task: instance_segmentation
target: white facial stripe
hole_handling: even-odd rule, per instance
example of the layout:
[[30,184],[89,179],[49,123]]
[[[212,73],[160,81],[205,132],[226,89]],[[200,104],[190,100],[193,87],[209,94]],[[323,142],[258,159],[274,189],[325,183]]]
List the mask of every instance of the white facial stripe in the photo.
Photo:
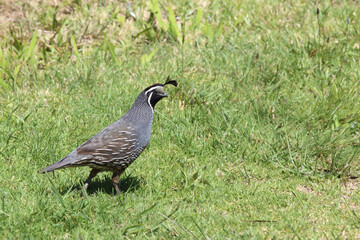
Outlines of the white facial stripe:
[[158,88],[162,88],[162,86],[155,86],[149,89],[145,92],[145,95],[149,94],[147,93],[152,91],[153,91],[153,90]]
[[153,113],[153,107],[151,105],[150,101],[153,94],[153,92],[151,92],[148,98],[148,104],[150,107]]

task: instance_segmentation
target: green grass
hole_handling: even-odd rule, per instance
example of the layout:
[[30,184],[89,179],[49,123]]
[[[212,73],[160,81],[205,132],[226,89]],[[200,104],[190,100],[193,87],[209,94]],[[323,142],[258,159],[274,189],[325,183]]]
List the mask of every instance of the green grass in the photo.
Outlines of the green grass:
[[[187,1],[166,3],[156,1],[128,4],[115,1],[106,2],[65,1],[54,7],[52,2],[37,3],[17,2],[17,9],[24,15],[1,30],[0,82],[0,238],[108,239],[113,238],[166,239],[170,238],[199,239],[279,238],[324,239],[360,238],[359,145],[360,120],[359,21],[360,11],[356,3],[323,1],[319,3],[298,1],[284,2],[226,0],[209,3]],[[164,81],[168,75],[179,81],[179,88],[166,88],[169,97],[157,104],[150,146],[122,175],[120,186],[123,193],[115,198],[109,173],[101,173],[90,186],[87,197],[82,197],[79,189],[88,176],[89,168],[66,169],[45,175],[39,173],[40,169],[62,158],[80,144],[125,113],[141,90],[152,83]]]

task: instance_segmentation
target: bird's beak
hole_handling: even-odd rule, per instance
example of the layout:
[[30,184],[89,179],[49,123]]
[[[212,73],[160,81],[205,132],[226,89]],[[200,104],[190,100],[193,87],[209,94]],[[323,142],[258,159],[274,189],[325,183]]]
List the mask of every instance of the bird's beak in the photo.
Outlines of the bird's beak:
[[164,91],[163,96],[164,97],[168,97],[168,96]]

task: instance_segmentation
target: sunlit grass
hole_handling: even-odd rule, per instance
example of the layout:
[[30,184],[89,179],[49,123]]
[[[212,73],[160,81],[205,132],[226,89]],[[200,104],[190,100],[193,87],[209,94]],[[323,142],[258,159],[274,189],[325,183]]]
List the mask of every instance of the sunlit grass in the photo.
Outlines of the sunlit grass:
[[[359,134],[360,130],[359,93],[359,9],[351,3],[336,3],[324,1],[317,5],[312,2],[273,3],[258,1],[173,2],[169,4],[153,1],[128,5],[114,1],[91,3],[76,1],[57,3],[17,3],[27,17],[11,23],[0,43],[0,163],[0,236],[4,238],[149,238],[157,239],[180,238],[312,238],[358,238],[359,220]],[[164,81],[168,75],[179,81],[179,88],[166,88],[169,98],[161,101],[156,108],[152,137],[149,148],[127,169],[121,180],[122,196],[114,197],[109,173],[100,174],[89,188],[88,196],[82,197],[79,189],[89,172],[88,168],[60,170],[54,174],[40,175],[40,169],[60,159],[101,129],[121,117],[129,108],[140,91],[152,83]]]

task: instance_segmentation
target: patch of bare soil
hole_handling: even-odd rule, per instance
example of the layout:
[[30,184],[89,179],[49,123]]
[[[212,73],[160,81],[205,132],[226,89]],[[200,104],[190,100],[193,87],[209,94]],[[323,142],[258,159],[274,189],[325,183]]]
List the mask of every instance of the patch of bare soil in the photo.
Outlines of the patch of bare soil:
[[8,30],[10,25],[18,21],[22,18],[25,16],[21,10],[21,6],[18,5],[18,1],[6,0],[0,0],[0,40],[1,40]]
[[344,188],[342,190],[342,194],[341,199],[342,207],[344,210],[349,209],[354,211],[358,211],[360,210],[360,206],[359,202],[356,201],[356,198],[353,198],[353,195],[358,194],[359,194],[360,190],[360,179],[355,179],[353,180],[349,180],[344,184]]
[[315,191],[310,187],[302,185],[298,185],[296,188],[297,191],[302,192],[308,194],[314,195],[318,196],[316,195],[321,195],[321,192],[317,191]]
[[41,10],[43,5],[50,5],[57,6],[57,0],[4,0],[0,0],[0,40],[7,35],[9,31],[9,27],[18,23],[23,23],[28,21],[28,14],[29,8],[37,12]]

